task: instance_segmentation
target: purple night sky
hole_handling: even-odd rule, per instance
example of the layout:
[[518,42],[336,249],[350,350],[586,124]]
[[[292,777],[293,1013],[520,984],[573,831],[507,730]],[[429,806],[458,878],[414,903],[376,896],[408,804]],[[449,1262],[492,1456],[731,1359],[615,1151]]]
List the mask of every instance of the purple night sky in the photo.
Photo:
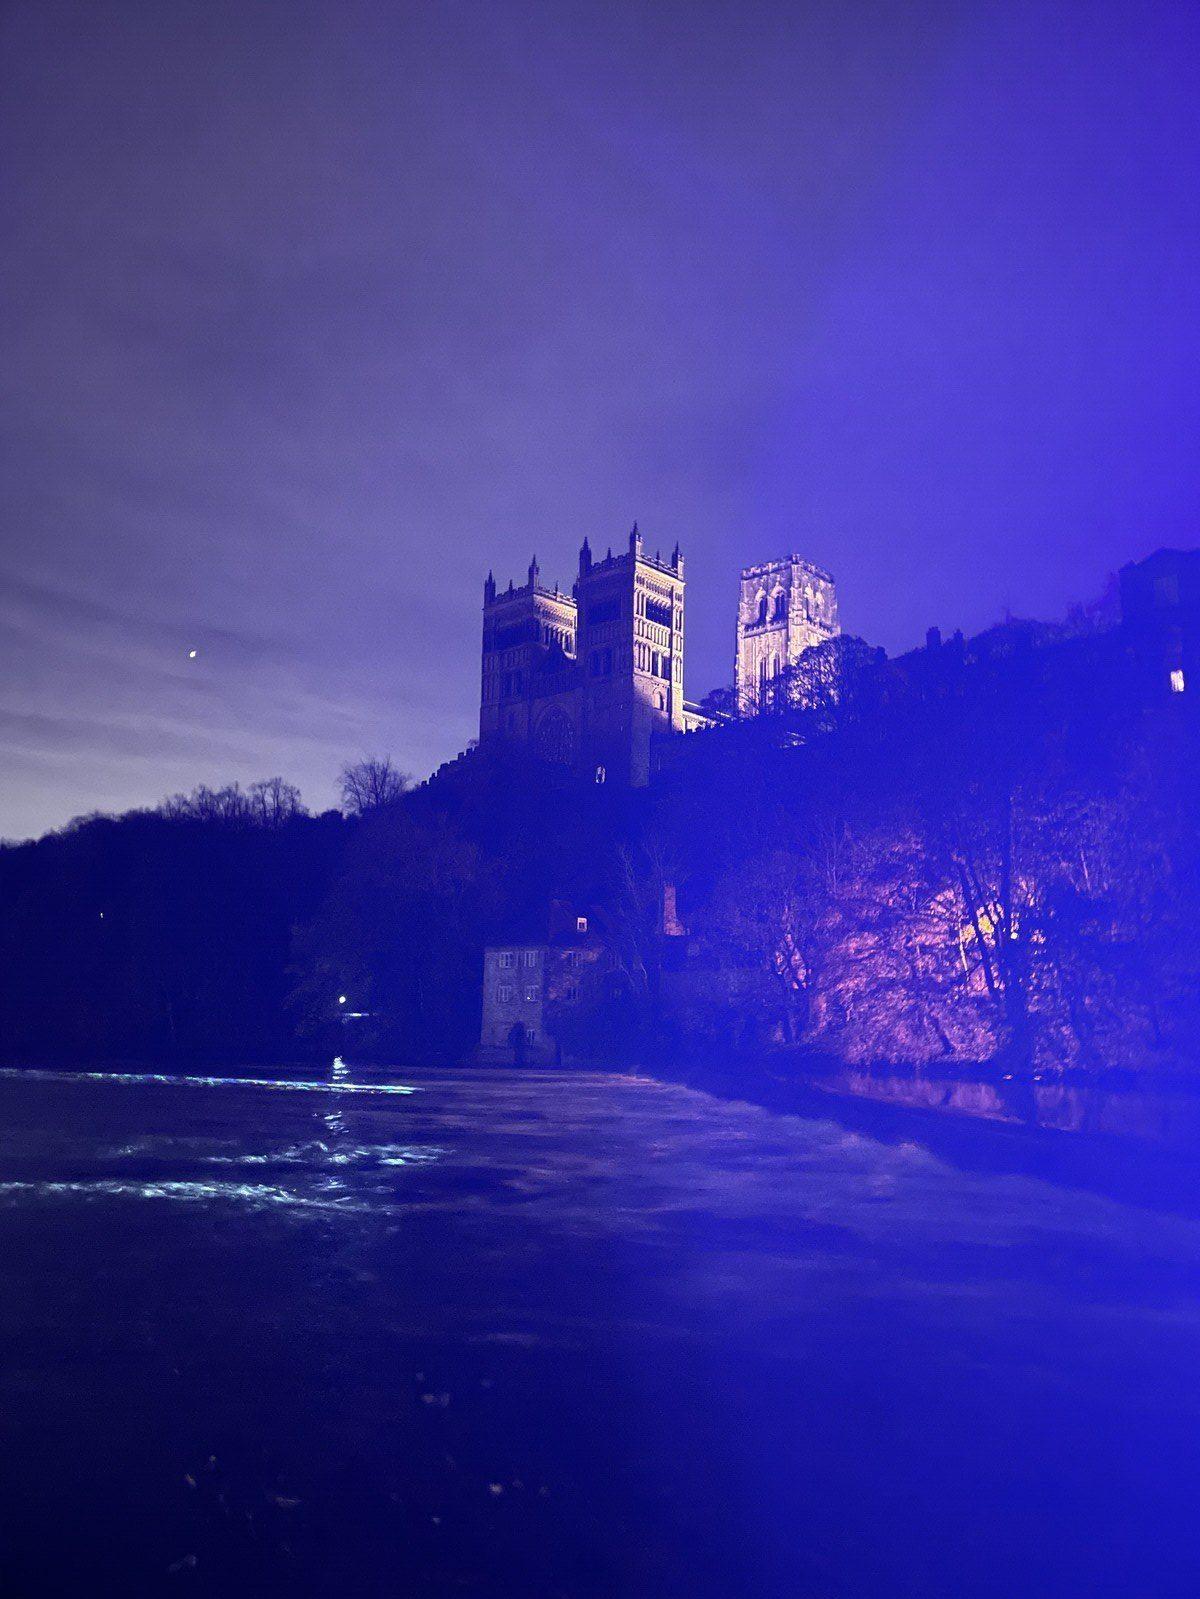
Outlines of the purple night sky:
[[620,543],[636,516],[652,549],[682,541],[689,575],[688,693],[729,680],[737,567],[794,550],[834,571],[846,627],[898,651],[935,623],[976,631],[1011,610],[1050,617],[1099,590],[1106,572],[1163,544],[1195,544],[1200,430],[1199,7],[1185,3],[1039,4],[901,0],[422,4],[286,0],[9,0],[0,13],[0,112],[5,260],[0,303],[3,524],[0,603],[0,836],[25,837],[83,811],[152,803],[175,788],[282,773],[322,808],[342,760],[384,751],[421,776],[474,735],[482,578],[520,576],[536,548],[545,577],[571,581],[579,539]]

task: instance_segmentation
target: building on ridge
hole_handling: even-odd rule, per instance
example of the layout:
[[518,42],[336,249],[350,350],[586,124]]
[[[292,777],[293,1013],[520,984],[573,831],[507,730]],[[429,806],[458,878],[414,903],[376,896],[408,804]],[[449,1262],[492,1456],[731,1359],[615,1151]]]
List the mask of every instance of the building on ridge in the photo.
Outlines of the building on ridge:
[[536,556],[529,566],[526,585],[499,591],[490,573],[484,589],[480,745],[503,740],[531,746],[541,757],[635,786],[649,782],[655,739],[703,724],[694,707],[684,707],[684,562],[677,543],[669,560],[648,555],[635,523],[625,552],[596,559],[586,538],[580,551],[578,574],[571,595],[542,584]]
[[828,573],[794,554],[785,559],[743,568],[740,582],[735,663],[735,687],[737,708],[744,714],[753,714],[766,700],[772,683],[795,665],[803,652],[840,634],[835,584]]
[[1189,701],[1200,686],[1200,550],[1161,549],[1150,556],[1122,567],[1119,574],[1122,629],[1134,653],[1143,687],[1151,698],[1190,691]]

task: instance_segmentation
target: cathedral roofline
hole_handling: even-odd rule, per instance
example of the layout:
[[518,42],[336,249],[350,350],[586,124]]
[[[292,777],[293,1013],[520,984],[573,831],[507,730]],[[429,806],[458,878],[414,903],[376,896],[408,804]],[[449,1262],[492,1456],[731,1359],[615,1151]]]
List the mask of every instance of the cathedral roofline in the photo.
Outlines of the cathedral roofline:
[[830,572],[795,554],[747,567],[741,568],[741,579],[748,580],[757,577],[770,575],[789,568],[798,568],[810,575],[826,582],[833,583],[834,580]]
[[616,554],[610,553],[599,559],[593,559],[591,566],[583,575],[592,576],[599,572],[628,568],[638,564],[651,568],[680,583],[685,581],[681,567],[672,564],[671,560],[659,556],[650,556],[643,550],[635,556],[631,551],[624,551]]
[[537,579],[519,586],[511,585],[506,589],[485,594],[484,611],[498,608],[521,599],[527,599],[534,596],[551,600],[572,610],[576,609],[576,602],[571,593],[564,591],[558,587],[549,587]]

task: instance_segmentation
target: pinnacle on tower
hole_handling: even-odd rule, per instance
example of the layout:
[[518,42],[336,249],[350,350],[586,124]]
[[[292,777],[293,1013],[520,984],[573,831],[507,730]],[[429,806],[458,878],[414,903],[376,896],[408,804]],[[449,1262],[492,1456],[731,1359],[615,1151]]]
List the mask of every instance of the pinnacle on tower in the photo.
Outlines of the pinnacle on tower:
[[584,575],[591,571],[592,563],[592,555],[589,541],[585,535],[580,551],[579,566],[580,575]]
[[490,603],[495,600],[496,592],[496,585],[493,571],[489,570],[484,587],[484,597],[485,603]]
[[532,557],[528,570],[528,581],[531,587],[536,585],[539,574],[539,568],[536,555],[536,552]]
[[631,553],[635,556],[641,556],[642,540],[639,531],[637,522],[635,519],[629,538],[629,548]]
[[679,571],[682,566],[682,555],[680,545],[677,539],[671,557],[671,565],[674,570]]

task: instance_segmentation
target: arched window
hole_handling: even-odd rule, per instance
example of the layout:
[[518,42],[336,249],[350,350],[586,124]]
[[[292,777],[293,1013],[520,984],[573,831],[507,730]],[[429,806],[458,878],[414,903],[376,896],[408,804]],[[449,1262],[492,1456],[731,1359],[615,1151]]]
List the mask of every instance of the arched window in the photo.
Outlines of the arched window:
[[773,621],[786,621],[787,613],[787,600],[784,590],[780,589],[775,592],[773,599]]
[[574,758],[574,730],[569,718],[560,706],[551,705],[542,715],[535,728],[534,742],[537,752],[543,759],[568,765]]
[[773,679],[778,679],[781,674],[781,659],[778,653],[773,656],[772,667],[772,674]]
[[758,625],[765,625],[767,620],[768,608],[768,603],[766,594],[761,592],[758,598],[757,615],[757,621]]

